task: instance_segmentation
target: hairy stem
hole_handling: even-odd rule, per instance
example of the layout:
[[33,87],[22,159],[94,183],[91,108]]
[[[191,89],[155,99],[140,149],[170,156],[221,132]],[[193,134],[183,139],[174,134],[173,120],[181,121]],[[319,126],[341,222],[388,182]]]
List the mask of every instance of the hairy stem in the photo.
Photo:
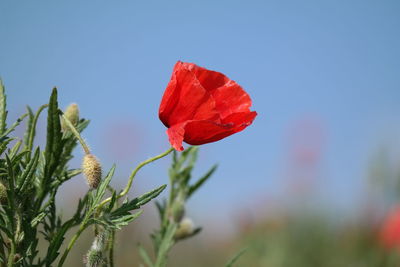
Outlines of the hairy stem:
[[89,148],[83,139],[80,134],[76,129],[72,123],[68,120],[64,114],[62,114],[62,118],[66,121],[65,122],[70,129],[72,133],[73,133],[80,143],[85,153],[86,154],[90,154],[90,152]]
[[[132,185],[134,179],[137,173],[141,168],[150,163],[166,156],[172,152],[175,149],[171,147],[166,151],[156,156],[146,160],[140,163],[132,172],[128,180],[128,182],[126,186],[122,192],[118,195],[117,194],[117,199],[118,199],[126,195],[129,191]],[[101,202],[98,207],[99,209],[111,200],[111,197],[109,197]]]
[[10,245],[11,245],[10,251],[9,253],[7,266],[9,267],[13,267],[14,265],[15,249],[15,244],[13,240]]
[[115,231],[112,231],[111,234],[109,242],[109,265],[110,267],[114,267],[114,249],[115,235]]

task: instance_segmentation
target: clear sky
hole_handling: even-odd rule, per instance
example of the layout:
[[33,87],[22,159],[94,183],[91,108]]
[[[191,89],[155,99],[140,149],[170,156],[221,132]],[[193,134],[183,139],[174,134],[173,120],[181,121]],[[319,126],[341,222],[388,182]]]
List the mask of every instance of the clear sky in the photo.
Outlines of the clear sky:
[[[201,148],[199,174],[216,162],[221,165],[216,174],[191,202],[192,209],[205,212],[219,210],[218,214],[226,219],[249,205],[260,207],[271,204],[275,197],[291,193],[286,187],[296,183],[291,177],[299,176],[300,184],[311,177],[315,178],[320,197],[340,206],[351,206],[363,185],[371,157],[382,144],[387,145],[398,154],[400,143],[400,1],[394,1],[123,1],[17,1],[5,0],[0,2],[0,74],[7,88],[11,119],[23,113],[26,103],[35,108],[47,102],[52,86],[58,86],[61,107],[73,102],[79,103],[82,115],[92,121],[84,136],[107,169],[115,161],[119,167],[117,180],[122,184],[137,162],[169,148],[165,128],[158,119],[158,106],[176,60],[193,62],[204,67],[222,72],[242,85],[253,99],[253,108],[259,114],[253,124],[244,131],[216,143],[205,145]],[[165,176],[168,160],[146,167],[135,182],[141,192],[168,181]]]

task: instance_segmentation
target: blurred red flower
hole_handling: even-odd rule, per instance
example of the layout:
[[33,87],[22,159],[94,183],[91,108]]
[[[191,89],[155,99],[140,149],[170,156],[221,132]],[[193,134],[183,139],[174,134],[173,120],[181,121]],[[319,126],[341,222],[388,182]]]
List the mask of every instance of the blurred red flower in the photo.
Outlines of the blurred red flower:
[[390,212],[384,220],[380,233],[380,239],[383,245],[388,248],[400,248],[400,206],[397,206]]
[[241,131],[251,124],[258,113],[249,109],[252,103],[248,94],[243,90],[241,86],[221,73],[203,68],[191,63],[187,63],[179,61],[175,64],[171,79],[164,93],[159,109],[159,118],[167,128],[167,133],[170,143],[176,150],[181,151],[184,149],[182,145],[183,141],[192,145],[199,145],[217,141],[233,134]]

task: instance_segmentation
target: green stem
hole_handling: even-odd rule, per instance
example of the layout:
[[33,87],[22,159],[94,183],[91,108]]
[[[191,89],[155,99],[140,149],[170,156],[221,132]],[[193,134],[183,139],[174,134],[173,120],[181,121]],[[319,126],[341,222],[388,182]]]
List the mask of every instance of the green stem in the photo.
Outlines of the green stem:
[[13,240],[11,243],[10,253],[9,251],[9,253],[7,266],[9,267],[13,267],[14,265],[15,249],[15,244]]
[[[126,195],[129,191],[132,185],[134,179],[137,173],[141,168],[150,163],[166,156],[172,152],[175,149],[171,147],[166,151],[156,156],[146,160],[140,163],[132,172],[128,180],[128,182],[126,186],[122,192],[118,195],[117,194],[117,199],[118,199]],[[98,207],[98,209],[99,209],[111,200],[111,197],[109,197],[101,202]]]
[[79,237],[80,237],[81,233],[85,230],[86,226],[86,223],[82,223],[78,231],[73,237],[69,243],[68,246],[64,252],[61,259],[60,260],[58,264],[58,267],[61,267],[64,263],[64,262],[70,251]]
[[73,133],[80,143],[85,153],[86,154],[90,154],[90,152],[89,148],[83,139],[80,134],[76,129],[72,123],[66,118],[64,114],[62,114],[62,118],[66,121],[65,122],[70,129],[72,133]]
[[109,244],[109,265],[110,267],[114,267],[114,249],[115,235],[115,231],[113,231],[112,230],[110,239]]

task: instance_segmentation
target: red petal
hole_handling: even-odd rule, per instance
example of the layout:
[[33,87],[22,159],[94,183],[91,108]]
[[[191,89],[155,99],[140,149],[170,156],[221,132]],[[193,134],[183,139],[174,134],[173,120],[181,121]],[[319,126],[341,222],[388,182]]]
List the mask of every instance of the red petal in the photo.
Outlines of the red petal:
[[257,114],[255,111],[250,113],[242,113],[232,114],[229,119],[223,123],[219,124],[211,121],[194,121],[188,122],[184,128],[185,131],[184,136],[184,141],[189,144],[194,145],[198,145],[217,141],[222,139],[233,134],[241,131],[251,124]]
[[235,82],[231,80],[223,86],[217,89],[212,92],[212,96],[216,103],[216,108],[220,114],[221,118],[223,119],[231,114],[235,113],[244,112],[249,112],[249,109],[252,104],[250,97],[242,88],[242,87]]
[[194,119],[199,120],[219,120],[219,115],[216,110],[214,100],[199,82],[193,72],[187,68],[187,63],[178,62],[175,66],[173,74],[165,92],[159,110],[159,116],[162,122],[168,127],[185,121]]
[[172,147],[173,147],[178,151],[183,151],[184,149],[182,145],[183,140],[184,138],[184,134],[185,132],[184,127],[186,124],[187,123],[182,123],[173,126],[167,129],[167,131],[166,131],[169,138],[169,141]]
[[209,70],[191,63],[185,63],[188,64],[187,68],[191,69],[196,76],[198,80],[205,89],[210,92],[220,87],[225,85],[228,81],[229,83],[229,78],[227,77],[223,74],[219,72]]
[[248,94],[235,81],[231,80],[223,74],[218,72],[208,70],[191,63],[185,63],[177,61],[171,79],[167,87],[162,99],[159,110],[159,116],[162,122],[168,127],[167,133],[171,144],[176,150],[183,151],[182,142],[184,141],[189,144],[198,145],[217,141],[242,130],[252,123],[257,114],[256,112],[250,112],[251,100]]
[[219,113],[221,118],[223,118],[233,113],[242,112],[248,112],[250,107],[252,103],[249,95],[244,91],[240,85],[223,74],[219,72],[209,70],[196,65],[191,63],[183,63],[182,67],[187,69],[193,72],[200,83],[206,91],[210,93],[213,99],[215,100],[216,108]]

